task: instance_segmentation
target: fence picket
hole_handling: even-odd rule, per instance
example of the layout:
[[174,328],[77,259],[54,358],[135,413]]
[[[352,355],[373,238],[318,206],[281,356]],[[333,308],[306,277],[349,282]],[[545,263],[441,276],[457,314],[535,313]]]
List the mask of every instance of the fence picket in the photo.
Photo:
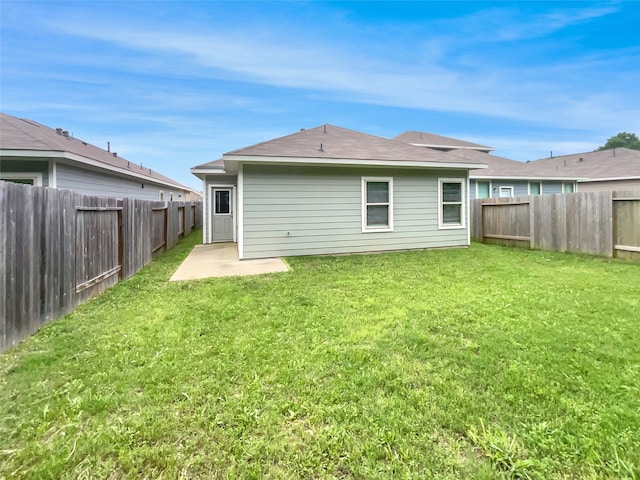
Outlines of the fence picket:
[[[0,352],[36,331],[43,324],[72,312],[79,304],[96,295],[123,279],[130,277],[151,261],[155,230],[152,207],[158,202],[85,196],[72,191],[30,186],[0,181]],[[187,233],[182,215],[182,225],[167,223],[179,221],[178,210],[199,212],[196,226],[201,226],[201,203],[189,202],[168,202],[167,207],[176,213],[167,219],[161,218],[162,236],[166,238],[167,230],[172,232],[172,247],[177,241],[177,234],[181,229]]]
[[640,260],[640,192],[622,191],[604,191],[522,197],[514,199],[475,199],[471,201],[472,239],[480,242],[555,251],[583,253],[609,257],[613,256]]

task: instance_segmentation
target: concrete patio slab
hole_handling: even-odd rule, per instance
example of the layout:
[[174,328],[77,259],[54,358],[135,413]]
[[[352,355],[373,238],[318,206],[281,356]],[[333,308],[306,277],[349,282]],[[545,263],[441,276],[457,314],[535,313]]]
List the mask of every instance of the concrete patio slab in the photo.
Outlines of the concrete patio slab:
[[172,276],[170,281],[190,280],[217,277],[251,275],[288,271],[286,264],[279,258],[274,258],[250,260],[239,260],[236,243],[215,243],[217,244],[198,245],[194,248]]

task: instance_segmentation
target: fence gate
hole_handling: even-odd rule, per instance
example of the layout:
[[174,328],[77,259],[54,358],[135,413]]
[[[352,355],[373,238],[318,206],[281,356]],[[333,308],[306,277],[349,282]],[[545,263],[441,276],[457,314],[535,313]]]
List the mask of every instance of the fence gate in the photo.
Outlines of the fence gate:
[[122,232],[122,207],[99,207],[77,206],[76,211],[76,231],[75,292],[84,296],[91,297],[116,284],[122,274],[123,253]]
[[152,208],[152,255],[160,251],[167,249],[168,213],[168,207],[162,203],[161,205]]

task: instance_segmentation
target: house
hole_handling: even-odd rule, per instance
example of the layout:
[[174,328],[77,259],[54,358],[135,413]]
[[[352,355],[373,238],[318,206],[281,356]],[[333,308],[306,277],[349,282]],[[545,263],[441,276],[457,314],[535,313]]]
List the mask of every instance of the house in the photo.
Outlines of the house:
[[125,197],[149,200],[180,201],[197,201],[201,198],[198,192],[158,173],[149,168],[134,163],[108,150],[104,150],[74,137],[61,128],[53,129],[31,120],[17,118],[0,112],[0,180],[23,183],[40,186],[74,190],[83,194],[121,198]]
[[533,162],[525,163],[490,154],[493,148],[461,140],[425,132],[408,131],[398,135],[394,139],[422,147],[444,151],[467,160],[475,160],[486,164],[489,168],[470,170],[470,198],[479,198],[508,197],[542,194],[567,193],[576,191],[576,185],[577,177],[570,172],[556,170],[540,165],[533,165]]
[[324,125],[226,153],[218,160],[190,169],[204,184],[204,243],[237,241],[239,257],[243,259],[301,255],[333,254],[465,246],[470,244],[468,212],[468,170],[484,167],[481,161],[468,160],[439,150],[424,148],[331,125]]
[[537,169],[542,169],[562,175],[578,177],[577,190],[582,191],[631,190],[640,190],[640,151],[626,148],[617,148],[605,150],[551,157],[532,161],[527,164]]

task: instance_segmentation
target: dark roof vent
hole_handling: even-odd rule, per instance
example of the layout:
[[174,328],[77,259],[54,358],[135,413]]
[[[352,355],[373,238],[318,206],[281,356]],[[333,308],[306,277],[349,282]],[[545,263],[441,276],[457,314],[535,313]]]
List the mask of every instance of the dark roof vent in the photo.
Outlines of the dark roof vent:
[[117,152],[112,152],[114,157],[117,157]]
[[58,135],[62,135],[63,133],[63,129],[58,127],[57,129],[56,127],[56,132]]
[[65,130],[64,131],[63,129],[62,134],[65,138],[69,138],[69,131]]
[[583,160],[583,157],[579,157],[578,160],[578,162],[583,162],[584,158]]

